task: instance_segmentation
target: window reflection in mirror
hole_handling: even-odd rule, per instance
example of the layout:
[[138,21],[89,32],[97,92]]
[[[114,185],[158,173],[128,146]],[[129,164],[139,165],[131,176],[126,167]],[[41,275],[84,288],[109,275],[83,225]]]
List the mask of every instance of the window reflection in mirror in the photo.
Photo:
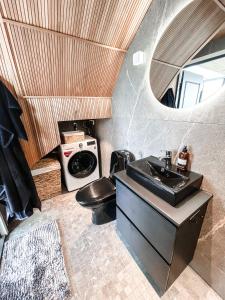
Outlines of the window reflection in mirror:
[[161,103],[170,107],[175,108],[189,108],[197,104],[205,101],[216,94],[225,84],[225,54],[224,57],[213,57],[205,59],[197,59],[197,62],[193,62],[189,65],[182,69],[180,73],[175,79],[175,84],[173,83],[174,87],[168,88],[167,92],[162,96]]

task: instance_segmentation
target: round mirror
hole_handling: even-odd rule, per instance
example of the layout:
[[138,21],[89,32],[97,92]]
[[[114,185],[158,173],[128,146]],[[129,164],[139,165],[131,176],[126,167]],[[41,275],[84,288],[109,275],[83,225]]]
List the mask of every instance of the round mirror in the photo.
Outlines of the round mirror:
[[172,108],[182,109],[192,107],[207,100],[220,90],[225,84],[225,11],[214,0],[195,0],[177,15],[162,36],[155,50],[151,64],[150,75],[150,81],[152,90],[156,97],[162,104]]

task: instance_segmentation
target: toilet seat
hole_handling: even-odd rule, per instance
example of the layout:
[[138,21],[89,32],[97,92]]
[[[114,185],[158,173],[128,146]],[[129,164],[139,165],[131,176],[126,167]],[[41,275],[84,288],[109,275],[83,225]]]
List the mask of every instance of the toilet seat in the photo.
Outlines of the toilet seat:
[[78,191],[76,195],[76,199],[79,204],[83,206],[93,208],[111,200],[115,199],[116,191],[116,189],[112,182],[108,178],[104,177],[101,178],[85,186]]

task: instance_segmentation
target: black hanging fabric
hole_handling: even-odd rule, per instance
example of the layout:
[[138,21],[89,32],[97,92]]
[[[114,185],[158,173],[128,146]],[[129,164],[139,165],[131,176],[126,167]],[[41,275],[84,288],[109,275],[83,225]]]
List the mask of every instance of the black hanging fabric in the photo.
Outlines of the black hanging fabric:
[[162,98],[161,100],[161,104],[162,104],[166,106],[171,108],[175,108],[175,95],[174,97],[173,89],[171,88],[169,88]]
[[0,80],[0,171],[1,183],[4,187],[5,195],[6,193],[5,203],[9,220],[10,219],[17,219],[21,220],[32,215],[33,213],[33,208],[37,208],[41,209],[41,203],[38,196],[29,167],[18,139],[27,139],[27,135],[21,120],[20,117],[22,113],[22,109],[20,107],[18,102],[12,94]]

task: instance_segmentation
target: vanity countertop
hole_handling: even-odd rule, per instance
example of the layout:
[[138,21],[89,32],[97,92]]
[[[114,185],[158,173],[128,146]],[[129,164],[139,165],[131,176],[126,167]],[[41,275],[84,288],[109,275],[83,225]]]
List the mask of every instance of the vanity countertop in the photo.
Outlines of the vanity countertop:
[[128,176],[125,171],[114,173],[114,177],[121,182],[141,198],[151,206],[157,211],[164,216],[171,222],[178,227],[194,213],[201,207],[211,199],[214,196],[206,191],[200,190],[194,193],[189,196],[176,206],[174,207],[169,204],[165,201],[151,192]]

